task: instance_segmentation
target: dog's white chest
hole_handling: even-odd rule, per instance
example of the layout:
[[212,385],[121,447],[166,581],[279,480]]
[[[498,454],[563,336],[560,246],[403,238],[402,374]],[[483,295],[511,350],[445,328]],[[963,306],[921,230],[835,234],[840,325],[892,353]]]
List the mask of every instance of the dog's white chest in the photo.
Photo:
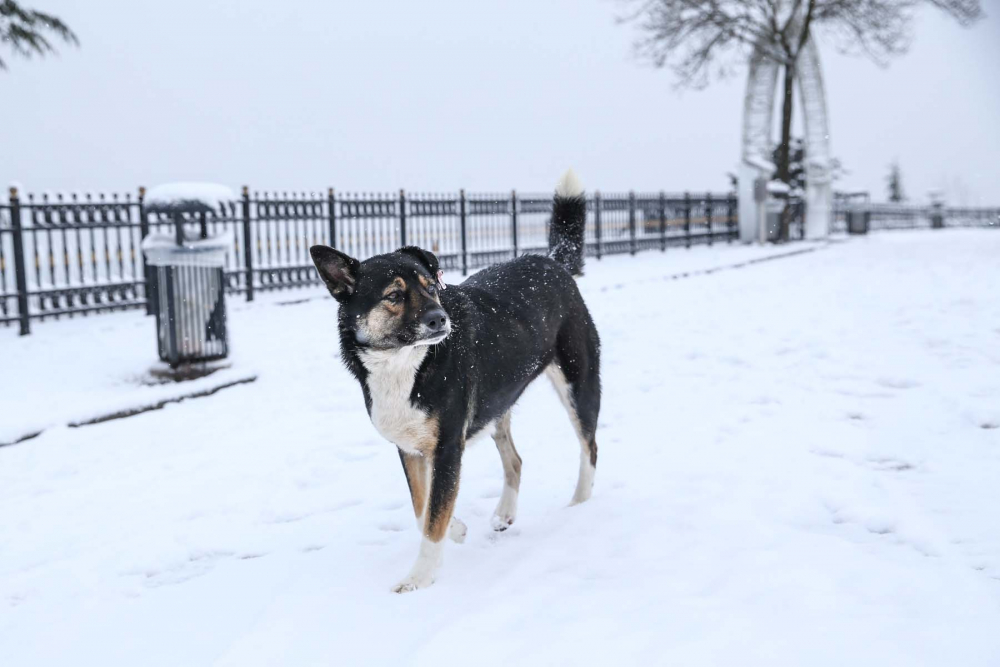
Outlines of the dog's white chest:
[[413,405],[410,400],[415,380],[416,373],[428,351],[427,346],[415,346],[393,351],[367,351],[360,354],[361,361],[368,372],[367,385],[371,399],[371,421],[380,434],[401,449],[413,453],[427,453],[434,447],[438,435],[437,423],[422,410]]

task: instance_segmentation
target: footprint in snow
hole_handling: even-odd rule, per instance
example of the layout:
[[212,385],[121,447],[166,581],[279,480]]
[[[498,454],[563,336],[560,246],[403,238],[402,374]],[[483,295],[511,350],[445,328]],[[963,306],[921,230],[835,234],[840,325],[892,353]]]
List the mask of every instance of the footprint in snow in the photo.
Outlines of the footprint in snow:
[[402,524],[395,522],[387,522],[379,525],[379,530],[386,532],[401,532],[405,530],[405,528]]
[[890,378],[885,377],[877,379],[876,383],[883,387],[895,389],[907,389],[919,387],[920,383],[912,379],[900,378]]
[[385,546],[389,541],[382,539],[370,539],[363,539],[358,541],[359,546]]
[[864,526],[867,531],[873,534],[880,535],[887,535],[895,532],[895,527],[889,523],[884,521],[871,520],[866,522]]
[[868,459],[869,463],[878,470],[901,472],[915,469],[915,466],[907,461],[891,458],[880,458],[878,459]]

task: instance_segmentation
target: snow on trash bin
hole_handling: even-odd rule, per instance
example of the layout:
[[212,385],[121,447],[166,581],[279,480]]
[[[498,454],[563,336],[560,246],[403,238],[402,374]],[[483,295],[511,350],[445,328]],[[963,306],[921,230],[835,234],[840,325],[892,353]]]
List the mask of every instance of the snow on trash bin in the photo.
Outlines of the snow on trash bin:
[[149,266],[187,266],[224,267],[226,254],[234,245],[234,238],[232,230],[227,230],[204,239],[185,239],[182,245],[177,245],[174,233],[152,232],[140,244]]
[[175,210],[183,212],[219,211],[226,204],[237,200],[236,193],[227,186],[213,183],[189,182],[172,183],[162,184],[149,189],[146,193],[144,203],[147,209],[162,212],[171,212]]

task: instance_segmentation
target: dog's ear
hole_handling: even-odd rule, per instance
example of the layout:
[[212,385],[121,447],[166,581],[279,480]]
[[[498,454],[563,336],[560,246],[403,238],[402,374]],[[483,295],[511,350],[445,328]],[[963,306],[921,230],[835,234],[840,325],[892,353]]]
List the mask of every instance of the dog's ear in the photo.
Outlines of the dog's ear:
[[437,257],[432,253],[415,246],[407,246],[399,249],[398,252],[406,254],[414,258],[426,267],[432,277],[436,279],[439,271],[439,263]]
[[360,264],[357,260],[335,249],[321,245],[315,245],[310,248],[310,254],[321,278],[322,278],[331,294],[340,302],[344,302],[354,293]]

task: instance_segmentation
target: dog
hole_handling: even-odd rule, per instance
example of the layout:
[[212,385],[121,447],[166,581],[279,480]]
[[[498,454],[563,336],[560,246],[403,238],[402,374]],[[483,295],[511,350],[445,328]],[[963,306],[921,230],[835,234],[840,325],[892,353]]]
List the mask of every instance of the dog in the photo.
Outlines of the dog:
[[431,585],[441,562],[444,535],[463,541],[466,526],[453,516],[465,443],[478,433],[490,433],[498,448],[504,471],[504,488],[492,520],[494,530],[504,530],[515,521],[522,461],[511,438],[511,410],[527,386],[543,373],[549,377],[567,411],[581,446],[579,476],[571,505],[590,498],[597,461],[596,431],[601,400],[599,335],[573,277],[582,274],[586,205],[582,187],[571,169],[560,181],[554,194],[548,256],[524,255],[482,270],[460,284],[444,287],[436,255],[413,245],[360,261],[326,245],[311,246],[310,253],[318,273],[339,306],[338,325],[342,359],[361,387],[365,406],[377,431],[398,448],[422,540],[418,556],[408,576],[392,589],[402,593]]

